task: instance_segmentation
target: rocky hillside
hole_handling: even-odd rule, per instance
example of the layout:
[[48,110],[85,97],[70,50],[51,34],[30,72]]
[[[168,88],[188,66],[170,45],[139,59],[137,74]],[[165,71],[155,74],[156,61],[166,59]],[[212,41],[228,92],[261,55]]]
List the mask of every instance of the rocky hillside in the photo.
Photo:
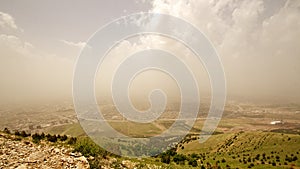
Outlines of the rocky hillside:
[[21,132],[15,131],[14,134],[5,127],[4,131],[0,131],[0,169],[5,168],[29,169],[33,168],[52,169],[58,169],[62,168],[66,169],[70,168],[75,169],[94,169],[92,168],[107,169],[162,169],[162,166],[153,164],[143,160],[133,161],[127,158],[118,157],[104,150],[86,137],[79,138],[47,134],[28,134],[23,131]]
[[17,136],[4,133],[0,133],[0,168],[16,168],[20,169],[33,168],[81,168],[90,168],[87,159],[79,153],[73,153],[71,147],[63,146],[62,145],[45,143],[42,142],[38,144],[33,143],[30,139],[21,139]]

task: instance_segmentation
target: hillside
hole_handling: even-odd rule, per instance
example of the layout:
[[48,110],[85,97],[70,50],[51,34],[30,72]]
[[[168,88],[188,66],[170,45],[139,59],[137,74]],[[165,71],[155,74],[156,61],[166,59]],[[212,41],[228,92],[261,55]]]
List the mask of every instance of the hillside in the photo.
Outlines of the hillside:
[[83,136],[75,138],[56,135],[47,135],[43,137],[37,137],[38,135],[25,135],[22,133],[17,135],[0,132],[0,143],[1,147],[0,160],[0,166],[3,168],[95,168],[146,169],[159,168],[177,168],[181,169],[196,168],[287,168],[292,168],[296,169],[300,168],[299,152],[300,134],[290,134],[273,132],[251,131],[246,132],[217,133],[210,138],[207,142],[200,144],[197,139],[198,135],[191,134],[186,137],[177,147],[155,157],[143,158],[136,159],[116,156],[104,150],[89,139]]
[[198,161],[203,164],[209,163],[212,165],[217,165],[223,168],[227,167],[230,168],[268,168],[300,168],[300,162],[299,158],[300,149],[299,145],[300,141],[300,134],[289,134],[270,132],[254,131],[256,132],[238,132],[213,135],[206,143],[201,144],[196,140],[186,139],[183,143],[179,145],[178,153],[181,153],[187,155],[195,154],[199,155]]

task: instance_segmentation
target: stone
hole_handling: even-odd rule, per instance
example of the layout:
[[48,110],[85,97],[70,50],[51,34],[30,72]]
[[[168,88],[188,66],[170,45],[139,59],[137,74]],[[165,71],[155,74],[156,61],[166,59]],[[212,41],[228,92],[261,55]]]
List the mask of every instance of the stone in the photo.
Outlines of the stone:
[[24,164],[22,164],[15,169],[27,169],[26,165]]
[[39,143],[39,145],[33,143],[29,140],[18,141],[14,140],[11,136],[0,133],[0,142],[2,143],[0,146],[0,168],[15,168],[20,169],[43,168],[47,169],[60,168],[72,169],[76,168],[85,169],[90,169],[89,164],[86,158],[79,153],[74,153],[73,157],[70,152],[74,151],[70,148],[61,146],[59,147],[56,145],[50,144],[46,142],[42,143]]

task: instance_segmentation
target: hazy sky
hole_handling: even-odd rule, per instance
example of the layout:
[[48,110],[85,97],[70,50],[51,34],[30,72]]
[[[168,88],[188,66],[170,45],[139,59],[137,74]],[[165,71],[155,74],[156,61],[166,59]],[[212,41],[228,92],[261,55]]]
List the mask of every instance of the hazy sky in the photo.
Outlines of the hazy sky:
[[[64,1],[54,0],[47,0],[43,1],[31,0],[23,1],[12,0],[8,1],[0,1],[0,102],[4,104],[12,102],[21,103],[25,101],[70,100],[72,96],[72,80],[74,64],[81,48],[85,45],[86,40],[98,29],[106,23],[121,16],[142,11],[150,11],[170,14],[184,19],[192,23],[205,33],[215,46],[223,63],[227,82],[228,97],[239,96],[252,100],[259,98],[287,101],[300,101],[300,95],[300,1],[294,0],[289,1],[283,0],[254,0],[250,1],[222,0],[184,0],[180,1],[172,0],[135,1],[129,0],[114,0],[88,1],[68,0]],[[122,44],[125,51],[137,47],[129,42]],[[142,42],[149,43],[157,42],[157,39],[146,38]]]

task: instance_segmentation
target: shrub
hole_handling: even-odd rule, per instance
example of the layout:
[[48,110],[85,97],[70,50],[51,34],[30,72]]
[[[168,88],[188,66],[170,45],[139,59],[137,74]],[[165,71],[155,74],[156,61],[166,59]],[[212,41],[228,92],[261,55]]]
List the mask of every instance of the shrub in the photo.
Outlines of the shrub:
[[17,129],[14,134],[17,136],[20,136],[20,133]]
[[255,158],[257,160],[261,159],[260,158],[260,154],[257,154]]
[[44,131],[43,133],[42,131],[41,135],[40,135],[43,140],[45,137]]
[[73,137],[72,137],[68,140],[67,144],[73,145],[74,144],[77,142],[77,138]]
[[27,137],[31,135],[29,133],[28,135],[25,131],[21,131],[20,136],[23,137]]
[[60,137],[60,138],[61,141],[65,141],[69,138],[65,135],[64,135]]
[[47,137],[47,140],[51,142],[57,142],[57,138],[56,135],[49,135],[51,136]]
[[199,158],[198,154],[192,153],[191,156],[191,158]]
[[292,159],[292,161],[297,161],[298,159],[297,155],[296,157],[295,155]]
[[102,155],[103,157],[107,155],[107,152],[101,148],[91,140],[88,138],[83,138],[78,141],[77,140],[74,146],[74,150],[75,152],[79,152],[83,155],[87,157],[92,156],[94,157],[98,155]]
[[167,154],[171,156],[173,156],[177,154],[176,149],[169,149],[171,150],[167,150],[166,153]]
[[254,167],[254,164],[252,163],[247,167],[250,168]]
[[35,143],[39,143],[42,138],[41,135],[40,135],[37,133],[36,133],[32,135],[33,142]]
[[4,128],[4,132],[8,134],[10,134],[10,130],[8,128]]
[[170,155],[164,154],[163,156],[162,154],[161,161],[163,163],[169,164],[171,160],[170,157]]
[[196,160],[194,159],[190,159],[188,163],[190,165],[194,167],[197,167],[198,165]]
[[185,159],[186,161],[186,156],[182,154],[176,154],[173,159],[174,162],[178,164],[181,163],[179,164],[184,164]]

